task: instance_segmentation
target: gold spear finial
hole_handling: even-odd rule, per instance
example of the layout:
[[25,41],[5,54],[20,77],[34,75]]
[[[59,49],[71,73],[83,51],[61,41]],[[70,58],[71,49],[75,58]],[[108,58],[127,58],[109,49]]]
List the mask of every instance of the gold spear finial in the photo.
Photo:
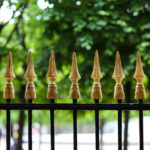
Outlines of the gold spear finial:
[[79,80],[81,78],[78,70],[77,61],[76,54],[74,51],[72,58],[72,67],[71,72],[69,76],[69,79],[75,80]]
[[142,82],[145,77],[145,75],[142,67],[141,58],[139,50],[137,53],[137,57],[136,68],[134,76],[134,78],[140,82]]
[[56,87],[55,81],[58,76],[55,62],[55,57],[54,52],[52,49],[51,52],[49,61],[48,74],[47,72],[46,76],[49,80],[50,82],[48,86],[47,98],[50,99],[56,99],[58,96],[57,85]]
[[79,86],[78,85],[78,80],[81,78],[78,70],[77,61],[76,54],[74,51],[72,58],[72,67],[71,72],[69,76],[69,78],[72,82],[70,94],[70,99],[76,99],[80,98]]
[[12,55],[10,51],[8,57],[8,62],[6,71],[4,75],[4,77],[6,80],[7,81],[5,85],[3,97],[5,99],[14,99],[15,98],[14,87],[12,82],[15,77],[16,77],[14,73],[13,66]]
[[35,75],[34,67],[32,59],[32,53],[33,52],[29,51],[29,55],[27,69],[24,77],[28,80],[30,81],[31,79],[31,83],[34,79],[35,77],[36,79],[36,73]]
[[94,62],[93,71],[91,77],[94,81],[91,94],[91,98],[94,99],[101,99],[102,98],[102,94],[101,87],[100,83],[99,83],[102,77],[103,77],[101,71],[99,63],[99,57],[97,49],[95,53]]
[[114,99],[118,99],[116,100],[120,99],[124,99],[125,97],[125,95],[123,87],[121,81],[122,83],[122,81],[125,77],[124,73],[123,72],[121,61],[119,51],[116,52],[115,65],[114,72],[112,77],[116,82],[114,93]]
[[116,52],[115,65],[114,72],[112,77],[119,82],[121,82],[125,77],[124,73],[123,72],[121,61],[119,51]]
[[25,77],[27,81],[25,93],[25,98],[28,99],[35,99],[36,97],[36,95],[35,86],[33,82],[36,77],[35,70],[34,72],[34,67],[32,59],[32,55],[31,51],[29,51],[29,55],[27,69],[24,77]]
[[50,59],[49,60],[49,64],[48,71],[46,77],[49,78],[57,78],[58,77],[57,68],[56,70],[55,57],[54,52],[55,51],[51,50]]
[[145,99],[146,96],[145,89],[143,82],[143,80],[145,77],[145,76],[142,66],[140,53],[138,50],[137,55],[136,69],[135,72],[134,77],[137,81],[135,93],[135,99]]

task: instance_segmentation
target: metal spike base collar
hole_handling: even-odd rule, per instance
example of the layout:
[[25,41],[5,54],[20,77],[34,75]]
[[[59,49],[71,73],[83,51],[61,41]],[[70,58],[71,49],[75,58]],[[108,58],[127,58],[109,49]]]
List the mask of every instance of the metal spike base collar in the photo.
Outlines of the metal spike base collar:
[[146,98],[146,94],[144,84],[142,83],[138,83],[136,84],[135,95],[135,99],[139,100],[140,99],[145,99]]

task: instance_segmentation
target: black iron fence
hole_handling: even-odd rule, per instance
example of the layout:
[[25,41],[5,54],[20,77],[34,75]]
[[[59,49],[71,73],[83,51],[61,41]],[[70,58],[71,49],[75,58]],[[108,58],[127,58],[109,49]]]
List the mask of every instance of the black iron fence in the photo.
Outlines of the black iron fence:
[[99,111],[104,110],[118,111],[118,150],[122,150],[122,111],[125,110],[138,110],[139,112],[139,140],[140,150],[144,149],[143,141],[144,143],[143,134],[143,110],[150,110],[150,104],[142,104],[143,100],[139,100],[139,103],[135,104],[136,103],[125,104],[127,103],[121,103],[121,100],[118,100],[118,104],[99,104],[99,100],[95,98],[95,104],[78,104],[76,99],[74,99],[72,105],[70,102],[69,104],[65,103],[54,103],[54,99],[50,99],[51,103],[49,104],[40,104],[32,103],[32,100],[29,100],[29,103],[10,103],[10,100],[7,100],[7,103],[1,103],[0,106],[0,110],[6,110],[7,112],[7,150],[10,150],[10,130],[11,120],[10,113],[11,115],[11,110],[28,110],[28,150],[32,150],[32,110],[50,110],[50,124],[51,132],[50,137],[51,141],[50,146],[51,144],[50,149],[53,150],[55,149],[55,136],[54,121],[55,115],[54,117],[54,112],[58,110],[72,110],[73,112],[73,144],[74,150],[77,150],[78,143],[77,140],[78,135],[77,130],[77,111],[80,110],[88,110],[95,111],[95,142],[96,150],[99,150]]
[[50,82],[48,86],[47,98],[50,99],[50,104],[40,104],[32,103],[36,97],[36,93],[35,88],[33,81],[36,76],[33,65],[31,52],[30,51],[27,70],[25,76],[27,82],[25,94],[25,97],[28,101],[28,103],[11,103],[11,99],[15,98],[13,83],[12,82],[15,77],[13,70],[12,59],[11,53],[9,53],[8,62],[7,68],[4,77],[7,81],[5,86],[3,98],[7,100],[7,103],[0,103],[0,110],[6,110],[7,114],[7,150],[10,150],[10,137],[11,129],[10,127],[11,123],[11,119],[10,115],[12,110],[28,110],[28,149],[32,150],[32,110],[50,110],[50,124],[51,132],[50,136],[51,140],[51,150],[55,150],[55,139],[54,116],[55,118],[54,112],[58,110],[73,110],[73,149],[77,150],[78,145],[78,141],[77,136],[78,138],[77,127],[77,114],[78,110],[95,110],[95,149],[99,150],[100,145],[99,144],[99,111],[104,110],[118,111],[118,150],[122,150],[122,110],[139,110],[139,140],[140,150],[144,150],[143,127],[143,110],[150,110],[150,104],[143,104],[143,100],[146,96],[145,93],[145,89],[142,81],[145,77],[142,67],[140,55],[139,51],[137,57],[136,70],[134,76],[137,82],[135,93],[135,98],[140,103],[134,104],[135,103],[126,104],[121,102],[125,97],[123,86],[121,82],[125,77],[122,69],[120,56],[118,51],[116,55],[115,67],[113,77],[115,79],[116,83],[114,91],[114,99],[116,99],[118,103],[116,104],[100,104],[98,100],[102,98],[102,93],[101,89],[100,80],[102,76],[99,64],[98,50],[95,54],[93,71],[91,76],[94,82],[92,89],[91,97],[95,100],[95,104],[78,104],[76,100],[80,98],[80,94],[79,90],[78,81],[81,77],[78,71],[76,55],[77,54],[73,53],[72,64],[72,69],[69,78],[72,82],[70,93],[70,99],[72,99],[72,104],[63,103],[59,104],[55,103],[55,100],[58,96],[57,87],[55,83],[56,78],[58,77],[56,67],[54,53],[52,50],[49,63],[48,73],[46,75]]

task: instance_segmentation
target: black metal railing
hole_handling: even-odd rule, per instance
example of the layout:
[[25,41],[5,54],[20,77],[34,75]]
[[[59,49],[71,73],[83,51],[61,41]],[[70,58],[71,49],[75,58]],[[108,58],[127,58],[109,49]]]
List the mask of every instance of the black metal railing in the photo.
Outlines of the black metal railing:
[[50,139],[51,137],[50,149],[53,150],[55,149],[55,138],[54,119],[55,117],[54,112],[58,110],[72,110],[73,112],[73,150],[77,150],[77,144],[78,146],[77,137],[78,133],[77,132],[77,111],[80,110],[91,110],[95,111],[95,138],[96,136],[95,143],[95,150],[99,150],[99,111],[103,110],[118,111],[118,150],[122,150],[122,111],[125,110],[138,110],[139,112],[139,142],[140,150],[144,150],[143,127],[143,111],[146,110],[150,110],[150,104],[143,104],[143,100],[139,99],[139,103],[120,103],[123,101],[119,100],[117,104],[100,104],[98,99],[95,99],[95,104],[81,104],[77,103],[77,99],[73,99],[73,103],[55,103],[54,99],[50,99],[50,104],[40,104],[32,103],[32,102],[31,98],[27,103],[11,103],[10,98],[9,100],[8,98],[7,103],[0,103],[0,110],[6,110],[7,114],[7,125],[6,123],[7,129],[7,136],[6,140],[7,146],[7,150],[10,150],[10,137],[11,127],[10,129],[11,121],[11,110],[28,110],[28,131],[29,129],[28,136],[28,150],[32,150],[32,110],[50,110],[50,114],[51,118],[50,119],[51,123],[50,124],[51,130]]

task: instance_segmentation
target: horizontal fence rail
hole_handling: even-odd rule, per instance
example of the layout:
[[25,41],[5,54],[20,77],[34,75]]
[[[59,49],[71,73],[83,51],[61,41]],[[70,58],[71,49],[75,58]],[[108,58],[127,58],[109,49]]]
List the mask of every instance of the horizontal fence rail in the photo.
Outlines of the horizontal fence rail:
[[4,103],[0,103],[0,110],[5,110],[9,109],[14,110],[26,110],[30,109],[35,110],[52,110],[50,109],[59,110],[117,110],[115,111],[120,110],[150,110],[150,104],[138,104],[132,103],[126,104],[128,103],[116,104],[74,104],[66,103],[44,104],[43,103],[39,104],[33,103],[34,104],[29,104],[17,103],[19,104],[14,103],[8,104]]
[[137,82],[135,92],[135,98],[137,101],[137,103],[122,103],[122,101],[125,97],[124,89],[121,81],[125,78],[123,71],[119,52],[117,50],[115,61],[115,65],[113,75],[112,77],[116,82],[114,90],[114,98],[117,103],[115,104],[103,104],[99,103],[99,100],[102,99],[102,93],[100,81],[103,77],[100,67],[98,51],[95,52],[94,62],[93,69],[91,77],[94,81],[92,86],[91,97],[95,103],[89,104],[79,104],[78,100],[80,97],[80,93],[79,89],[78,82],[81,78],[78,70],[76,54],[74,51],[72,58],[72,68],[70,73],[69,78],[72,82],[70,90],[70,96],[69,96],[73,103],[55,103],[55,99],[59,98],[58,97],[58,93],[57,88],[55,81],[58,76],[55,61],[55,57],[53,49],[50,55],[48,71],[46,76],[49,80],[47,95],[47,99],[49,99],[51,103],[41,103],[43,104],[34,103],[33,100],[36,99],[36,92],[34,82],[33,82],[37,75],[35,74],[31,51],[29,52],[29,56],[27,68],[26,72],[24,77],[27,81],[25,92],[25,99],[28,100],[28,103],[12,103],[11,100],[15,98],[15,93],[13,84],[13,80],[16,78],[13,68],[12,55],[10,51],[8,58],[8,62],[5,74],[4,75],[6,82],[4,90],[3,97],[6,101],[6,103],[0,103],[0,110],[5,110],[7,115],[6,124],[7,136],[6,140],[7,144],[7,150],[11,149],[10,144],[11,146],[10,138],[11,134],[11,110],[28,110],[28,150],[32,150],[32,111],[41,110],[50,110],[50,126],[51,132],[50,137],[51,141],[51,145],[50,149],[55,150],[55,111],[60,110],[72,110],[73,120],[73,150],[77,150],[78,148],[77,118],[79,110],[90,110],[95,112],[95,150],[99,150],[100,146],[99,127],[99,111],[104,110],[117,111],[118,115],[118,150],[122,150],[122,110],[135,110],[139,111],[139,142],[140,150],[144,150],[143,119],[143,110],[150,110],[150,104],[143,104],[143,100],[145,99],[146,95],[145,88],[143,82],[145,75],[142,66],[140,54],[138,51],[137,55],[137,59],[135,72],[134,77]]

